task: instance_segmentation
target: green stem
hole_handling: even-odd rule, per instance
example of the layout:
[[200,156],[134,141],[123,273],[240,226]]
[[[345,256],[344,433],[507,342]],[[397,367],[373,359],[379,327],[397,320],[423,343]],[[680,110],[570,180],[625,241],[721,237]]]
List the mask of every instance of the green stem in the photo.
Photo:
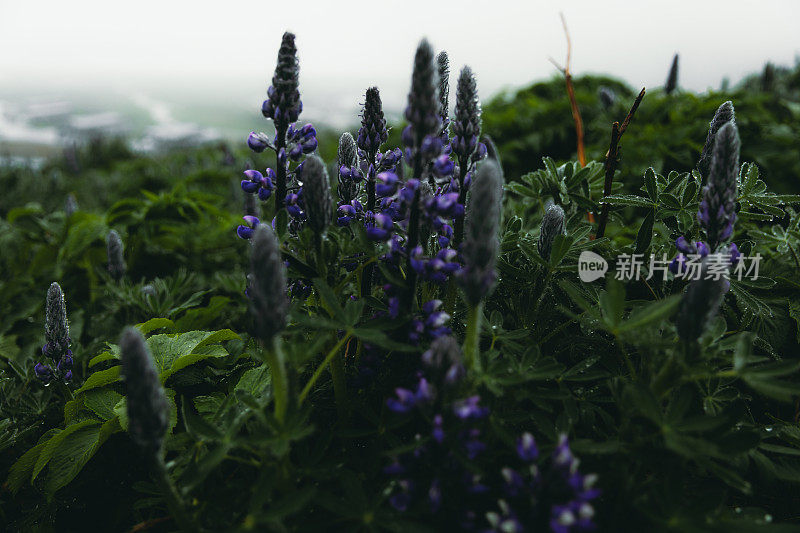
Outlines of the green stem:
[[335,400],[340,421],[344,422],[348,419],[349,406],[345,375],[345,369],[344,358],[346,350],[338,351],[330,363],[330,370],[333,383]]
[[479,371],[481,366],[479,354],[479,344],[483,302],[468,307],[467,325],[464,346],[464,350],[465,362],[468,370],[473,371]]
[[74,395],[68,385],[62,381],[58,380],[59,388],[65,401],[70,401],[74,399]]
[[624,347],[623,343],[619,337],[616,337],[616,341],[623,356],[623,358],[630,374],[632,380],[635,381],[637,380],[637,376],[636,371],[630,356]]
[[311,389],[318,379],[324,370],[333,359],[343,345],[350,339],[352,335],[351,333],[347,333],[329,352],[321,364],[317,368],[312,376],[309,380],[299,396],[298,404],[302,405],[302,403],[309,393]]
[[265,349],[265,355],[270,369],[272,386],[275,405],[275,416],[279,423],[283,423],[287,409],[288,401],[288,382],[285,364],[284,355],[280,347],[279,340],[277,336],[273,341],[272,345],[269,349]]
[[199,526],[194,521],[186,511],[185,507],[182,500],[168,474],[160,451],[153,456],[154,467],[156,482],[164,495],[167,506],[173,519],[177,525],[183,532],[194,533],[200,530]]

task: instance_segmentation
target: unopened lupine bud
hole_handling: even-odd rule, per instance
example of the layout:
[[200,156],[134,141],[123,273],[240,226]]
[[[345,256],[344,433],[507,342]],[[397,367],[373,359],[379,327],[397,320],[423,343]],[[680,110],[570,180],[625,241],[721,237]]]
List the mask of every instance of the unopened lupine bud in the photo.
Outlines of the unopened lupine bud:
[[65,201],[64,209],[65,213],[68,218],[72,216],[79,209],[77,201],[75,195],[71,193],[69,193]]
[[256,226],[252,239],[252,246],[250,272],[250,285],[248,291],[250,302],[250,312],[254,320],[254,334],[264,345],[270,345],[272,338],[286,326],[289,304],[286,287],[286,268],[281,256],[279,243],[274,231],[266,223]]
[[678,82],[679,64],[679,55],[675,54],[665,85],[664,90],[667,95],[671,94],[677,87]]
[[358,132],[357,141],[358,147],[363,150],[368,154],[374,154],[378,152],[381,145],[388,139],[388,134],[379,91],[377,87],[371,87],[366,90],[365,101],[361,115],[361,127]]
[[264,116],[284,125],[297,121],[302,108],[299,90],[299,69],[294,34],[287,32],[283,35],[281,46],[279,50],[277,64],[270,88],[268,90],[268,98],[262,106],[262,112]]
[[476,80],[469,66],[465,66],[461,71],[457,84],[454,117],[452,124],[452,134],[451,145],[453,153],[459,158],[459,163],[465,166],[477,148],[481,129],[481,109],[478,97]]
[[488,160],[479,167],[474,179],[467,208],[465,227],[465,239],[462,251],[464,265],[458,278],[468,303],[475,306],[493,290],[496,280],[495,267],[499,250],[498,234],[500,221],[502,198],[502,177],[500,169],[495,161]]
[[437,63],[438,77],[439,80],[438,91],[440,103],[440,112],[442,133],[446,134],[448,120],[449,104],[449,76],[450,74],[449,59],[445,50],[438,54],[436,59]]
[[115,230],[111,230],[107,237],[107,258],[108,262],[107,266],[109,273],[114,280],[119,281],[124,275],[126,270],[126,266],[123,255],[124,247],[121,239],[119,235]]
[[119,343],[121,362],[121,376],[125,383],[127,400],[128,431],[135,442],[147,453],[156,454],[160,452],[164,438],[169,426],[169,404],[147,344],[140,332],[134,328],[129,327],[124,330]]
[[708,245],[712,251],[716,250],[718,245],[731,237],[736,219],[735,204],[737,193],[739,164],[740,142],[738,131],[735,122],[728,122],[720,128],[716,136],[707,183],[703,189],[698,216],[699,225],[706,231]]
[[409,124],[404,139],[409,148],[419,149],[427,136],[432,135],[438,135],[441,123],[437,73],[434,63],[433,49],[426,39],[419,44],[415,55],[411,87],[408,97],[408,104],[405,111],[405,117]]
[[57,282],[53,282],[50,286],[47,293],[45,313],[45,336],[48,347],[52,350],[51,355],[55,358],[63,352],[69,347],[69,329],[64,295],[60,286]]
[[315,232],[324,233],[333,218],[333,210],[331,193],[327,170],[322,160],[316,156],[311,156],[305,160],[302,172],[303,191],[306,214],[308,218],[308,224]]
[[556,236],[565,234],[565,213],[562,207],[558,205],[553,204],[548,207],[542,220],[542,224],[538,244],[538,250],[541,257],[547,261],[550,257],[553,242]]
[[598,96],[602,106],[606,110],[610,109],[614,104],[616,100],[616,95],[614,91],[610,88],[605,86],[601,86],[598,90]]
[[709,128],[703,149],[697,165],[698,170],[704,177],[708,175],[716,136],[721,127],[729,122],[735,122],[735,114],[733,105],[731,101],[727,101],[720,105],[709,125]]
[[337,155],[338,186],[337,193],[342,201],[348,203],[355,199],[358,193],[358,181],[352,177],[352,172],[358,172],[359,162],[356,141],[349,132],[345,132],[340,137]]
[[[699,339],[716,316],[723,300],[730,287],[730,282],[722,276],[717,279],[709,279],[708,270],[708,263],[713,260],[713,256],[707,256],[701,266],[699,279],[690,282],[682,298],[676,321],[677,332],[680,338],[687,342],[693,342]],[[727,258],[718,259],[724,262]]]

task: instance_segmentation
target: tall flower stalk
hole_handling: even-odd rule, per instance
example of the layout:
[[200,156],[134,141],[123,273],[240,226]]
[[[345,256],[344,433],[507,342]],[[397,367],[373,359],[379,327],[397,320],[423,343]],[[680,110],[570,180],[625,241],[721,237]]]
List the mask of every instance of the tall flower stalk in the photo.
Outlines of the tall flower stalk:
[[492,292],[496,282],[496,264],[499,247],[498,235],[500,224],[502,197],[502,176],[499,165],[490,158],[478,168],[466,212],[465,241],[462,248],[463,266],[458,278],[468,309],[467,329],[464,347],[465,360],[468,368],[475,369],[480,367],[479,348],[479,337],[481,325],[483,300]]
[[703,177],[707,177],[711,162],[716,136],[721,127],[730,122],[735,122],[735,113],[733,105],[731,101],[727,101],[720,105],[709,125],[707,136],[697,166],[697,168]]
[[[467,178],[476,159],[482,158],[485,154],[485,148],[479,141],[481,130],[481,109],[478,97],[476,80],[469,66],[465,66],[460,73],[457,85],[454,118],[452,122],[452,138],[450,142],[451,152],[458,165],[457,175],[458,183],[458,203],[465,205],[469,184]],[[456,249],[463,239],[464,227],[464,217],[455,218],[453,243]]]
[[37,378],[46,386],[54,382],[59,383],[65,398],[72,398],[72,393],[66,385],[72,378],[73,354],[70,348],[69,326],[67,316],[65,298],[62,290],[58,282],[53,282],[48,289],[45,306],[45,344],[42,348],[42,354],[54,363],[37,363],[34,368],[34,372]]
[[434,62],[433,50],[427,40],[423,40],[418,46],[415,56],[411,87],[408,97],[408,104],[405,111],[405,117],[409,124],[404,130],[402,136],[406,148],[405,155],[407,163],[412,167],[413,178],[406,182],[406,188],[413,191],[410,204],[406,250],[408,256],[407,271],[407,291],[405,295],[405,308],[410,310],[416,291],[417,274],[411,263],[411,257],[420,240],[420,189],[419,185],[423,178],[423,172],[431,161],[441,154],[443,146],[439,136],[441,123],[437,68]]

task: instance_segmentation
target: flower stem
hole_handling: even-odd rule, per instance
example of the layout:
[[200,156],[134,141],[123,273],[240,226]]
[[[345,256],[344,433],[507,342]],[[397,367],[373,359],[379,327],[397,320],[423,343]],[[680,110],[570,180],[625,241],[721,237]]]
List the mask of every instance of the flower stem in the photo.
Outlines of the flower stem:
[[463,351],[464,349],[465,362],[468,370],[473,371],[479,371],[481,367],[479,352],[479,344],[482,314],[483,302],[468,307],[467,326]]
[[156,481],[164,496],[167,506],[174,521],[181,530],[188,533],[192,533],[200,531],[199,527],[186,511],[184,504],[177,490],[169,477],[161,452],[160,451],[152,456]]
[[299,397],[298,402],[301,405],[304,400],[310,392],[311,389],[318,379],[324,370],[333,359],[341,348],[350,338],[352,334],[348,332],[329,352],[321,364],[317,368],[303,389]]
[[283,423],[287,409],[288,401],[288,382],[285,364],[285,359],[278,340],[277,336],[273,341],[272,346],[268,349],[264,350],[266,359],[270,369],[273,393],[275,404],[275,416],[279,423]]

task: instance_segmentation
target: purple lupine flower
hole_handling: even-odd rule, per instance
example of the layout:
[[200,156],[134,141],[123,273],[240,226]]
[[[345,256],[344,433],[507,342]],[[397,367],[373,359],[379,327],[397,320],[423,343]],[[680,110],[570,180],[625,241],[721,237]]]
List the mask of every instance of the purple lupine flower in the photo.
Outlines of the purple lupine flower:
[[254,321],[254,336],[260,340],[265,346],[269,346],[274,336],[284,328],[287,321],[289,302],[287,295],[286,268],[281,258],[280,245],[274,232],[268,225],[260,224],[253,232],[250,271],[250,283],[248,293],[250,302],[249,311]]
[[289,124],[286,134],[287,146],[286,148],[290,159],[297,162],[303,155],[312,153],[316,150],[318,143],[316,136],[316,131],[312,124],[309,123],[300,128],[295,128],[294,124]]
[[277,65],[272,80],[272,84],[268,90],[268,98],[262,106],[262,112],[265,117],[287,125],[296,121],[302,109],[299,90],[299,69],[294,34],[287,32],[283,34],[281,46],[278,53]]
[[274,148],[269,138],[266,134],[257,132],[251,131],[247,139],[247,144],[249,148],[253,151],[257,153],[261,153],[267,148]]
[[711,250],[716,250],[718,245],[728,240],[733,232],[733,226],[736,220],[735,203],[737,192],[737,184],[739,165],[740,140],[735,122],[728,122],[720,128],[715,137],[713,153],[707,183],[702,192],[702,198],[697,216],[699,224],[705,231]]
[[121,239],[119,235],[115,230],[111,230],[107,236],[107,266],[110,277],[116,281],[121,280],[124,275],[126,270],[126,266],[123,255],[124,247]]
[[516,450],[519,458],[526,462],[531,462],[537,459],[539,454],[534,437],[529,432],[524,432],[517,441]]
[[260,220],[256,217],[251,215],[247,215],[243,217],[245,224],[237,226],[237,234],[240,238],[245,239],[251,239],[253,235],[255,230],[259,226]]
[[[415,157],[422,158],[422,153],[418,151],[423,147],[423,143],[433,136],[440,142],[438,136],[441,125],[440,108],[440,102],[438,96],[438,87],[437,72],[434,62],[433,50],[427,41],[423,40],[418,46],[415,56],[411,87],[408,97],[408,103],[404,115],[409,124],[403,133],[403,141],[406,146]],[[409,157],[408,164],[419,165],[424,165],[425,161],[415,161]],[[415,177],[418,178],[423,167],[415,168]]]
[[399,387],[395,389],[395,393],[396,397],[387,399],[386,406],[395,413],[407,413],[419,405],[429,402],[433,398],[433,393],[429,384],[425,378],[420,378],[414,391],[404,388]]
[[565,213],[562,207],[552,203],[547,209],[542,220],[541,229],[538,242],[538,251],[541,257],[547,261],[549,261],[554,239],[558,235],[563,235],[566,233],[565,224]]
[[485,407],[480,406],[480,396],[474,395],[459,401],[454,404],[453,409],[454,414],[459,418],[463,420],[473,418],[477,419],[484,418],[489,415],[489,409]]
[[135,442],[146,452],[154,455],[160,452],[165,434],[169,426],[169,404],[147,344],[139,331],[128,326],[123,333],[119,343],[121,363],[121,376],[126,385],[128,427],[128,431]]
[[364,104],[361,115],[361,127],[358,132],[357,139],[358,147],[362,149],[368,156],[372,153],[372,158],[377,153],[381,145],[388,139],[388,133],[385,120],[379,91],[377,87],[369,87],[366,92]]
[[72,378],[73,354],[70,348],[69,326],[68,322],[64,294],[58,282],[53,282],[48,289],[45,306],[45,343],[42,348],[42,354],[52,360],[55,364],[55,370],[50,364],[37,363],[34,368],[35,375],[44,385],[48,385],[55,379],[60,379],[67,383]]
[[454,155],[458,158],[459,164],[465,173],[468,168],[470,159],[478,147],[481,128],[481,109],[478,97],[476,80],[470,67],[464,66],[459,76],[456,92],[456,103],[452,128],[451,150]]
[[499,166],[493,160],[488,160],[479,167],[474,183],[465,224],[465,242],[462,250],[463,266],[458,279],[468,303],[472,306],[476,305],[493,290],[496,280],[495,267],[499,250],[498,234],[500,222],[502,195],[502,178]]
[[731,101],[727,101],[719,106],[712,120],[709,124],[709,130],[698,162],[697,167],[702,176],[706,177],[710,167],[716,136],[721,127],[729,122],[735,122],[735,113],[733,105]]
[[371,240],[383,242],[390,238],[393,226],[393,222],[391,217],[385,214],[379,213],[368,213],[365,225],[366,236]]
[[265,202],[270,196],[275,188],[276,172],[272,169],[267,167],[265,174],[253,169],[244,170],[244,175],[246,179],[241,181],[241,187],[244,192],[251,194],[257,193],[260,200]]
[[337,224],[341,227],[347,226],[354,220],[360,217],[363,212],[363,207],[358,200],[353,199],[348,203],[344,203],[337,208]]
[[678,253],[669,266],[669,270],[678,277],[685,275],[687,271],[687,263],[690,256],[695,257],[701,260],[709,254],[709,249],[707,244],[702,241],[696,241],[690,242],[682,236],[679,236],[675,243]]
[[394,172],[388,171],[379,173],[376,177],[376,194],[380,197],[388,197],[394,195],[398,189],[400,180]]

